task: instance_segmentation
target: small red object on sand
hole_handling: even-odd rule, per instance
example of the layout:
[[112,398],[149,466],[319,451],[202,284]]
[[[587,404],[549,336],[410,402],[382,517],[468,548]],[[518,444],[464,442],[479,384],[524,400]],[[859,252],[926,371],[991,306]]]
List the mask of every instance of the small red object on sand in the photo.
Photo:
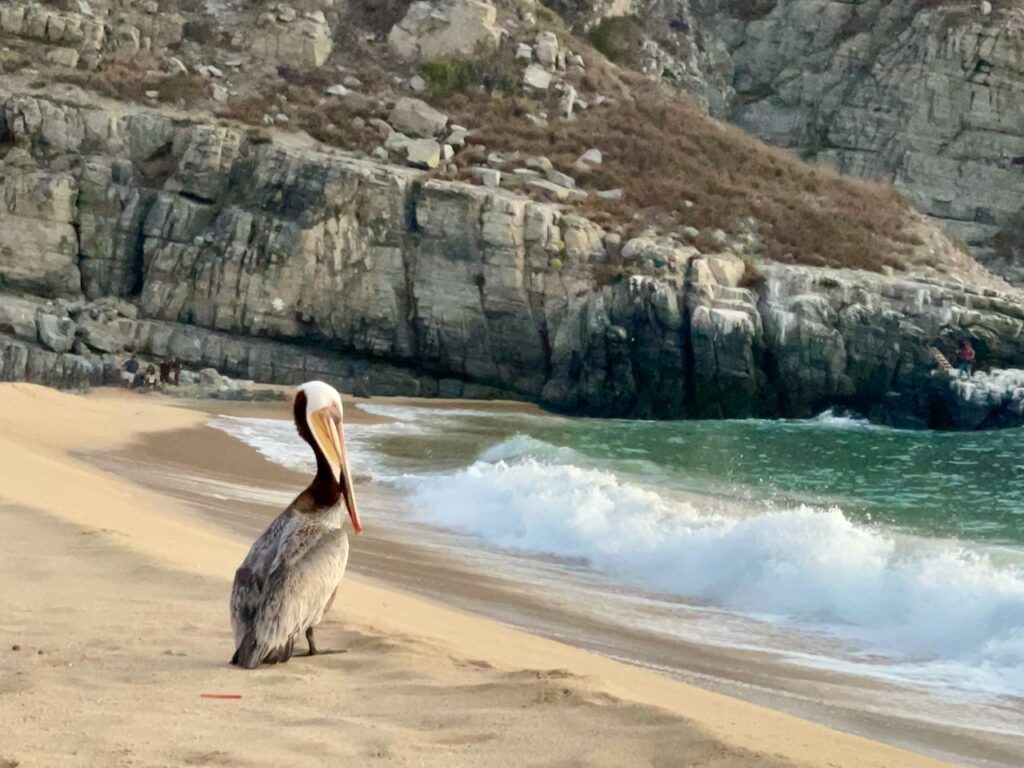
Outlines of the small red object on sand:
[[241,694],[216,694],[204,693],[200,694],[201,698],[222,699],[229,699],[235,700],[243,698]]

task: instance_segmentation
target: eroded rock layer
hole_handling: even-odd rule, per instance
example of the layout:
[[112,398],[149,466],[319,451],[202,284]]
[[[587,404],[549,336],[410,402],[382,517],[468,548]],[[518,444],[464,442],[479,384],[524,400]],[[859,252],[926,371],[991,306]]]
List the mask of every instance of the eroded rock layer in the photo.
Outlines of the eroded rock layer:
[[754,271],[730,254],[707,255],[668,240],[637,238],[622,245],[587,219],[509,192],[431,179],[420,172],[312,149],[286,148],[223,125],[195,123],[150,110],[112,111],[35,95],[0,93],[0,276],[0,374],[5,379],[28,379],[72,387],[109,380],[122,353],[175,354],[187,363],[257,380],[290,383],[321,375],[365,393],[524,398],[566,411],[608,416],[679,417],[807,416],[837,402],[906,425],[979,427],[1018,419],[1019,399],[992,397],[966,421],[958,421],[954,390],[932,375],[931,344],[951,351],[957,338],[972,336],[986,366],[1011,367],[1024,362],[1024,305],[1016,291],[944,280],[770,265]]

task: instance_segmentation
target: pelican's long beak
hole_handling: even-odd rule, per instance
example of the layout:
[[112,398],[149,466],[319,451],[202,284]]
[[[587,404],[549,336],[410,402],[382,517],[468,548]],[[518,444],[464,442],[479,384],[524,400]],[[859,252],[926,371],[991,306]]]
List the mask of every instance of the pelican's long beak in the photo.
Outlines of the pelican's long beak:
[[355,533],[361,533],[361,524],[358,514],[354,493],[354,488],[350,471],[343,429],[340,422],[336,421],[337,409],[333,406],[312,413],[310,427],[316,440],[329,464],[333,474],[341,489]]

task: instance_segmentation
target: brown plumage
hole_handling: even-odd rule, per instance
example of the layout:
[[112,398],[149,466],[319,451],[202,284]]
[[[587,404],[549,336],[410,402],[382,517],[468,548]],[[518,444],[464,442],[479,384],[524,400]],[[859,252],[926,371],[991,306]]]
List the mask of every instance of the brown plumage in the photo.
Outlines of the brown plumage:
[[230,607],[236,649],[231,664],[253,669],[260,664],[284,662],[291,657],[295,643],[304,633],[311,655],[317,652],[312,632],[329,609],[345,571],[349,550],[348,537],[342,529],[345,506],[357,533],[360,529],[342,429],[342,406],[337,391],[322,382],[310,382],[298,388],[292,412],[300,436],[313,448],[318,470],[310,485],[272,522],[253,545],[235,575]]

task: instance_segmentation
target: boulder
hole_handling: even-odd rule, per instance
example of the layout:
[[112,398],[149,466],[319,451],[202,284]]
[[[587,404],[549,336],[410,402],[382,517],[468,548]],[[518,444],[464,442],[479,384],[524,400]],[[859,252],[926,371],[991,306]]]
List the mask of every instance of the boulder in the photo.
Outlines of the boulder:
[[436,168],[440,162],[443,148],[434,139],[414,139],[405,144],[405,158],[408,164],[414,167],[429,169]]
[[37,332],[36,317],[38,306],[36,302],[11,296],[0,295],[0,333],[31,341],[35,340]]
[[523,85],[529,88],[540,91],[546,91],[551,84],[552,76],[542,65],[534,63],[528,66],[524,71],[523,76]]
[[543,66],[549,69],[555,69],[559,48],[557,36],[553,32],[547,31],[543,31],[538,33],[533,51],[539,63]]
[[452,56],[456,57],[472,55],[483,49],[495,49],[500,39],[501,33],[496,23],[496,9],[491,3],[483,0],[442,0],[438,3],[421,1],[412,4],[403,18],[391,28],[388,38],[389,48],[399,57],[409,61],[425,61]]
[[61,317],[40,311],[37,316],[38,338],[44,347],[55,352],[63,353],[71,350],[75,339],[76,323],[69,318]]
[[397,130],[410,136],[419,137],[433,137],[441,133],[446,127],[448,120],[447,115],[431,107],[421,100],[409,97],[402,97],[395,105],[389,115],[388,122]]
[[87,319],[79,323],[78,328],[86,345],[90,348],[101,352],[116,353],[122,351],[125,347],[125,338],[122,326],[117,322],[105,322],[98,320]]
[[214,368],[202,368],[198,374],[198,385],[205,387],[209,387],[218,389],[230,385],[230,381],[227,377],[223,376]]
[[309,18],[298,19],[290,22],[281,22],[272,16],[253,30],[251,41],[250,50],[262,58],[294,67],[321,67],[333,51],[333,34],[329,25]]

